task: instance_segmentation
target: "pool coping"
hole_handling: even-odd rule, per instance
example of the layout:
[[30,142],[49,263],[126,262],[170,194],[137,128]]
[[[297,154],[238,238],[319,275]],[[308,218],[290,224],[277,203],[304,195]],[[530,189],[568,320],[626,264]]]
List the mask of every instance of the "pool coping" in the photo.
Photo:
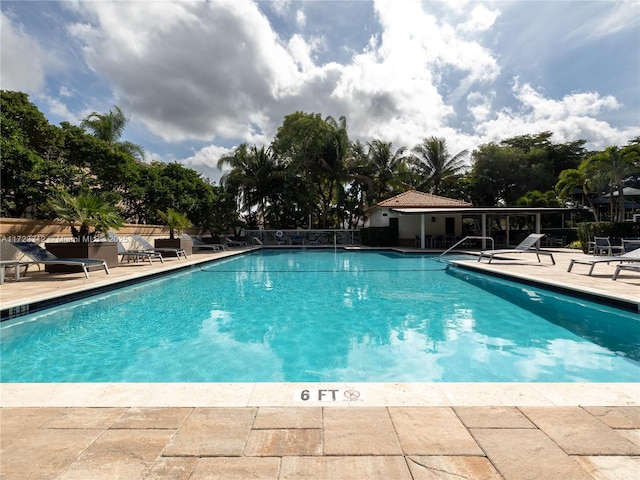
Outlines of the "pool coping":
[[66,407],[102,408],[113,407],[154,407],[158,408],[179,407],[346,407],[435,406],[640,406],[640,383],[527,383],[523,382],[503,383],[361,383],[322,383],[48,383],[3,383],[0,395],[0,407],[29,407],[33,408]]

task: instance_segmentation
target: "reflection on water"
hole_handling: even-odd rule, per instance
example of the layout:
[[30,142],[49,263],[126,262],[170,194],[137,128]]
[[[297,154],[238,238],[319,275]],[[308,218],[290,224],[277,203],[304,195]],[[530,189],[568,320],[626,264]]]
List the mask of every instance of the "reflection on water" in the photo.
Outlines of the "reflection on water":
[[440,381],[639,381],[640,377],[637,316],[531,287],[446,267],[433,257],[338,251],[278,251],[240,256],[170,277],[149,282],[2,324],[1,377],[4,382],[68,381],[213,382],[254,381],[376,381],[391,382]]

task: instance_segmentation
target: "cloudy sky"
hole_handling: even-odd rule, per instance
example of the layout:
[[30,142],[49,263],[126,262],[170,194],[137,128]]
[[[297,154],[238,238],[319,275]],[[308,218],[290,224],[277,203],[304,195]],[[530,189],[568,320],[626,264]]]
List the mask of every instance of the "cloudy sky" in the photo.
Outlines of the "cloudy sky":
[[131,120],[123,138],[145,147],[148,160],[178,161],[217,182],[216,160],[242,142],[268,146],[285,116],[296,111],[347,118],[350,139],[368,142],[375,138],[411,148],[429,135],[444,137],[452,153],[518,135],[554,131],[556,143],[585,139],[591,149],[624,144],[640,134],[640,1],[421,1],[405,0],[357,1],[285,0],[263,1],[236,0],[184,1],[1,1],[1,89],[26,92],[51,123],[74,122],[94,111],[106,113],[117,104]]

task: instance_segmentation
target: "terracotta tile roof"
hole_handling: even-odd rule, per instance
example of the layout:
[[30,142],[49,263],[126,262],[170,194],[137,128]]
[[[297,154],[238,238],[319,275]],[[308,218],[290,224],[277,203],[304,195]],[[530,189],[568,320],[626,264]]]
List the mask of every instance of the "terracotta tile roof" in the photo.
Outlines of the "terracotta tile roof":
[[464,201],[421,192],[415,190],[411,190],[382,201],[377,204],[376,207],[399,208],[445,208],[449,207],[453,208],[468,207],[472,207],[472,204]]

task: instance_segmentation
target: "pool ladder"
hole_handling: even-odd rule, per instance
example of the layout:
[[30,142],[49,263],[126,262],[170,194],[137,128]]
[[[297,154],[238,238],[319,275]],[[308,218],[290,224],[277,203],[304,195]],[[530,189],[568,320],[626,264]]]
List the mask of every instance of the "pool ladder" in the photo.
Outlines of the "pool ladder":
[[467,236],[457,242],[442,253],[440,254],[439,259],[442,259],[445,255],[458,246],[468,240],[490,240],[491,242],[491,249],[494,249],[494,241],[493,237],[485,236]]

